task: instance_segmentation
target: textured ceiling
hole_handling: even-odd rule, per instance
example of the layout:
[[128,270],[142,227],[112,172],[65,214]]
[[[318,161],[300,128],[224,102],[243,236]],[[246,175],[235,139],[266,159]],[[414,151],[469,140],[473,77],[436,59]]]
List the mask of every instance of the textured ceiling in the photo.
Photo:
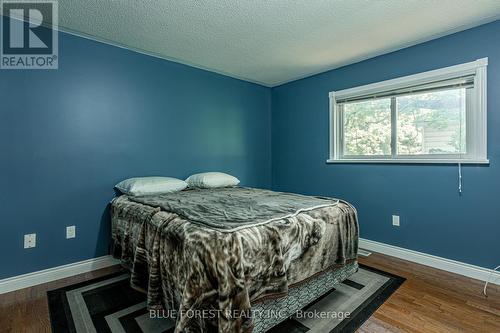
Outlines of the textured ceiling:
[[408,46],[453,32],[491,21],[500,17],[500,0],[266,0],[85,0],[59,0],[59,23],[61,30],[71,32],[164,58],[270,86],[276,85]]

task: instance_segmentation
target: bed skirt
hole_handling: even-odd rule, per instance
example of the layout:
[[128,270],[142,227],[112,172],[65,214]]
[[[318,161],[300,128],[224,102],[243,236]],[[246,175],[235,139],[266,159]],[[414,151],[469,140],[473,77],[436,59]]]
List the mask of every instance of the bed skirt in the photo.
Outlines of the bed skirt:
[[[275,299],[271,299],[260,302],[252,306],[252,313],[257,314],[253,320],[254,324],[254,328],[253,333],[263,333],[270,329],[294,314],[325,294],[353,274],[358,271],[358,263],[355,261],[335,270],[330,270],[303,283],[295,287],[290,288],[287,296]],[[268,314],[276,314],[279,313],[279,316]]]

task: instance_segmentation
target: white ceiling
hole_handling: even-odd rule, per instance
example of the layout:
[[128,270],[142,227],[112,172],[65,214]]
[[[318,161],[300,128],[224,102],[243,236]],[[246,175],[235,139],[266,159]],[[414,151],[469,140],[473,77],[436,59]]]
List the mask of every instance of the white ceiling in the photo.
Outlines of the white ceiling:
[[500,17],[500,0],[197,0],[59,0],[59,23],[61,30],[71,32],[167,59],[269,86],[273,86],[405,47],[427,40],[494,20]]

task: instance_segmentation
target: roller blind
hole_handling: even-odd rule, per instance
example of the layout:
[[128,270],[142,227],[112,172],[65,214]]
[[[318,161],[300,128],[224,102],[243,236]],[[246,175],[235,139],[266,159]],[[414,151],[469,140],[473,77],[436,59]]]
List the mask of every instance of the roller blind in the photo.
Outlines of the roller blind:
[[346,103],[359,102],[373,99],[388,98],[406,95],[428,92],[432,91],[453,89],[460,88],[473,88],[475,75],[466,76],[434,82],[426,84],[416,85],[390,90],[383,91],[375,93],[354,96],[343,98],[337,98],[336,100],[337,104],[342,104]]

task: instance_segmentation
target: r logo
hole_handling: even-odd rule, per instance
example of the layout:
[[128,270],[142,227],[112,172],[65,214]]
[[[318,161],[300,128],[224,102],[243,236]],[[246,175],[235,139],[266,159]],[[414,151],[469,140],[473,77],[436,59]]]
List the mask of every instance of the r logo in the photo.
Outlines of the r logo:
[[[57,24],[57,3],[53,1],[26,1],[2,0],[2,12],[3,16],[2,25],[2,34],[1,53],[2,57],[1,68],[57,68],[57,32],[54,25]],[[39,57],[28,57],[30,54]]]

